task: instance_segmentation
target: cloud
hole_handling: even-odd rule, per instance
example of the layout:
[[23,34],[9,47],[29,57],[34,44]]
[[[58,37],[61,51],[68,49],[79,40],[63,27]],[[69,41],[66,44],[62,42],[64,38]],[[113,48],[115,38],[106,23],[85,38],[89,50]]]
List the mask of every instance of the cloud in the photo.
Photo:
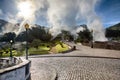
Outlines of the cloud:
[[[52,35],[56,36],[58,34],[64,29],[64,30],[68,30],[72,33],[75,34],[76,31],[74,29],[77,24],[78,21],[86,21],[86,25],[87,24],[89,29],[94,29],[94,39],[98,41],[99,40],[105,40],[104,32],[102,24],[100,19],[97,15],[95,11],[95,6],[98,2],[100,0],[17,0],[15,1],[18,7],[17,7],[19,12],[15,15],[13,16],[9,15],[9,18],[12,19],[16,19],[16,21],[20,20],[24,20],[23,21],[20,27],[19,32],[21,32],[24,24],[26,20],[31,22],[31,23],[33,22],[42,16],[42,18],[46,18],[44,19],[48,21],[46,21],[51,27],[50,32],[51,30]],[[26,2],[31,3],[27,6],[31,7],[31,10],[25,10],[20,9],[18,5],[23,2]],[[23,14],[24,11],[26,15]],[[18,18],[14,18],[14,16],[16,17]],[[29,8],[27,7],[26,7],[27,9]],[[29,14],[27,13],[30,12]],[[31,16],[28,16],[29,15]]]

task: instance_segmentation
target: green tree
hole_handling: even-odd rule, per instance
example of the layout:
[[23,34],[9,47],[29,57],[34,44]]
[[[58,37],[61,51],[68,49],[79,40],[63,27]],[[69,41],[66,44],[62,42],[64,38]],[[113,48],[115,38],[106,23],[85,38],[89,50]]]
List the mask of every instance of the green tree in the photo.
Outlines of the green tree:
[[40,47],[41,41],[38,39],[34,39],[31,44],[31,46],[37,49],[38,49],[39,45]]
[[71,31],[62,30],[61,33],[62,31],[61,36],[63,36],[64,40],[73,41],[74,40],[74,36],[69,32]]
[[9,42],[10,40],[14,41],[15,40],[16,34],[13,32],[8,32],[10,33],[6,33],[1,37],[0,41],[3,42]]
[[87,29],[83,31],[79,31],[81,32],[77,33],[78,35],[78,40],[81,42],[88,42],[92,40],[92,33]]

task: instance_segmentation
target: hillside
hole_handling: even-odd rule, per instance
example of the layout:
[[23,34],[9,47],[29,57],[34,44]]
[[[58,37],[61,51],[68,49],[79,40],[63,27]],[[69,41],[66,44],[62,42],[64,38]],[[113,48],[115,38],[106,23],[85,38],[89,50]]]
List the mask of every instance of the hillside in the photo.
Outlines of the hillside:
[[107,28],[106,31],[106,37],[110,37],[120,39],[120,23],[116,24]]
[[108,28],[106,29],[115,30],[120,30],[120,23],[119,23],[117,24],[116,24],[112,26],[111,26]]

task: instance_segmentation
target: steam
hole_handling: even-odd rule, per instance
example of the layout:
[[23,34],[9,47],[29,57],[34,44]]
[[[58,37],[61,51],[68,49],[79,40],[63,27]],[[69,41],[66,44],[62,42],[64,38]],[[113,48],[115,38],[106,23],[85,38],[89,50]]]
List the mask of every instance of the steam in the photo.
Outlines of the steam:
[[[49,25],[50,23],[52,27],[51,30],[52,34],[55,35],[59,34],[62,29],[72,31],[72,30],[76,24],[76,20],[77,10],[77,6],[75,4],[78,2],[71,0],[51,0],[53,1],[48,0],[49,6],[47,13],[48,15]],[[61,6],[58,6],[59,5]]]
[[[20,21],[22,21],[18,31],[17,34],[19,34],[22,30],[23,32],[23,26],[27,21],[30,24],[34,23],[37,19],[38,17],[40,18],[41,16],[45,18],[47,21],[50,27],[50,31],[53,36],[55,36],[62,32],[60,31],[63,30],[67,30],[71,31],[71,33],[76,35],[76,32],[80,30],[75,30],[75,26],[81,21],[86,22],[86,23],[88,26],[89,30],[93,30],[94,34],[94,40],[99,41],[106,41],[107,39],[105,38],[103,25],[102,24],[100,20],[95,11],[95,7],[99,0],[16,0],[17,8],[18,8],[18,12],[15,16],[17,17],[16,21],[22,20]],[[30,11],[29,9],[30,6]],[[26,3],[26,7],[25,5]],[[25,7],[22,7],[23,6]]]
[[[17,27],[13,27],[14,25],[10,23],[6,24],[4,27],[2,27],[2,33],[8,33],[8,32],[13,32],[16,31],[17,32],[18,29],[17,29]],[[13,30],[15,30],[13,31]],[[12,26],[12,27],[11,26]],[[10,28],[11,27],[11,28]]]
[[[62,29],[66,30],[70,30],[74,35],[76,31],[74,29],[75,25],[76,27],[77,21],[86,21],[87,24],[89,29],[94,31],[94,40],[97,41],[106,41],[107,39],[105,38],[104,31],[102,24],[100,20],[96,14],[94,10],[95,10],[95,5],[96,5],[98,0],[58,0],[60,1],[54,0],[48,0],[49,6],[47,13],[48,13],[48,18],[49,22],[53,27],[51,28],[51,32],[54,32],[51,34],[55,35],[59,34]],[[59,5],[61,6],[58,6]]]
[[100,19],[97,18],[93,20],[92,23],[88,23],[89,26],[92,26],[88,28],[91,30],[93,30],[93,40],[96,41],[107,41],[107,38],[105,38],[105,33],[104,35],[105,31],[101,22],[100,23]]

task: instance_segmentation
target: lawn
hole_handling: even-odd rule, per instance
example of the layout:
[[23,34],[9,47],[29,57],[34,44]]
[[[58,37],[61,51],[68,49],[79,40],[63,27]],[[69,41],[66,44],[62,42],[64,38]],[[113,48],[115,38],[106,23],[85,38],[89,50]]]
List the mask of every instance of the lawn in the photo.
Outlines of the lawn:
[[[29,55],[38,55],[49,54],[49,52],[55,53],[59,53],[65,51],[69,49],[69,46],[63,43],[62,42],[62,46],[59,44],[58,44],[54,47],[52,47],[51,51],[50,48],[46,46],[39,46],[37,49],[33,47],[29,48]],[[25,50],[21,52],[19,51],[13,50],[12,52],[13,56],[20,56],[25,55]],[[10,52],[9,51],[6,55],[5,51],[2,56],[0,56],[1,57],[9,57],[10,56]]]
[[69,46],[63,43],[62,46],[63,44],[63,48],[60,44],[56,45],[56,47],[54,48],[56,48],[58,53],[61,52],[65,51],[69,49]]
[[63,47],[59,44],[58,44],[54,47],[52,47],[51,51],[50,48],[45,46],[39,46],[38,49],[34,48],[30,48],[29,51],[29,55],[38,55],[49,54],[49,52],[55,53],[59,53],[65,51],[69,49],[69,46],[63,43],[62,42]]
[[39,55],[48,54],[49,53],[49,49],[51,49],[45,46],[39,46],[38,49],[34,48],[33,47],[29,49],[29,55]]
[[[15,50],[12,50],[12,55],[15,56],[20,56],[24,54]],[[1,55],[3,56],[0,56],[1,57],[9,57],[10,56],[10,52],[6,53],[5,52]]]
[[62,42],[63,47],[59,44],[58,44],[50,50],[51,52],[55,53],[59,53],[64,51],[69,50],[69,46],[63,43]]

